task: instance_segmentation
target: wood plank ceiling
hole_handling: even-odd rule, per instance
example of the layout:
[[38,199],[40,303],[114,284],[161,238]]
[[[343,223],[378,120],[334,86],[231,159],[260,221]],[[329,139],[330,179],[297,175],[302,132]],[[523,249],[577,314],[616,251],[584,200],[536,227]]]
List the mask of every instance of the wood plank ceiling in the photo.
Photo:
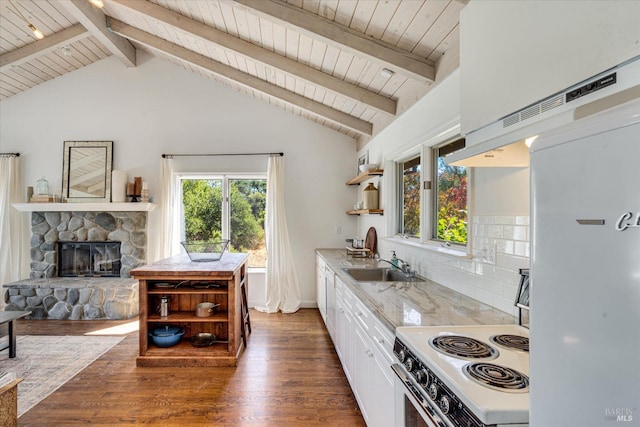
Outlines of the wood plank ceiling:
[[[95,7],[87,0],[0,0],[0,100],[4,99],[112,55],[117,56],[125,67],[135,67],[135,51],[141,50],[263,101],[352,137],[362,145],[423,96],[434,83],[445,77],[458,66],[459,36],[459,13],[468,0],[104,0],[104,8]],[[37,40],[28,26],[28,22],[44,33],[43,40]]]

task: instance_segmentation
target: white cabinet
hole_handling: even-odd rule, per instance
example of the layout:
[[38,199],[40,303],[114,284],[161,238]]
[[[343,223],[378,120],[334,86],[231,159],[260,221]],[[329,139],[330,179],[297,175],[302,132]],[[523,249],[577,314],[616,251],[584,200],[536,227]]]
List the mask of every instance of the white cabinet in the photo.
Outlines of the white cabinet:
[[351,384],[352,389],[357,400],[365,421],[369,427],[373,426],[374,419],[371,408],[374,397],[373,391],[374,381],[374,365],[370,355],[372,355],[370,341],[362,327],[358,322],[355,322],[354,335],[354,339],[353,380]]
[[365,420],[369,427],[383,427],[393,425],[395,419],[394,392],[394,375],[390,367],[392,363],[392,357],[389,353],[388,342],[393,342],[391,339],[392,335],[369,311],[361,305],[360,301],[356,301],[356,317],[354,332],[354,343],[353,362],[354,372],[352,386]]
[[374,325],[374,334],[372,337],[372,347],[370,359],[373,362],[372,371],[373,384],[370,399],[371,410],[369,412],[372,418],[368,425],[371,426],[389,426],[393,425],[395,419],[394,404],[394,374],[390,367],[393,362],[392,355],[387,350],[387,342],[393,345],[393,341],[386,337],[382,338],[378,335],[379,331],[378,325]]
[[318,306],[324,303],[326,312],[323,316],[328,331],[334,343],[335,348],[364,418],[369,427],[386,427],[394,425],[395,411],[394,375],[391,369],[393,361],[393,348],[394,332],[388,329],[349,288],[321,258],[317,256],[317,276]]
[[354,336],[353,306],[355,297],[339,278],[336,278],[336,300],[337,312],[336,333],[337,339],[336,346],[336,350],[340,359],[346,376],[350,383],[352,383],[353,363],[353,342]]
[[326,293],[325,272],[326,264],[323,259],[318,256],[316,258],[316,294],[318,308],[320,312],[322,318],[326,325]]
[[335,278],[335,273],[327,266],[325,269],[326,297],[326,321],[325,323],[328,331],[335,345],[336,341],[336,328],[337,312],[336,301]]
[[[611,2],[589,2],[588,7],[582,2],[567,1],[563,2],[508,2],[472,1],[460,12],[460,99],[461,133],[465,135],[486,125],[604,71],[640,54],[638,31],[639,2],[618,2],[612,7]],[[523,28],[535,28],[545,22],[544,32],[522,31]],[[487,60],[486,47],[491,45],[491,59]],[[559,44],[552,40],[563,40]],[[569,31],[573,36],[567,37]]]

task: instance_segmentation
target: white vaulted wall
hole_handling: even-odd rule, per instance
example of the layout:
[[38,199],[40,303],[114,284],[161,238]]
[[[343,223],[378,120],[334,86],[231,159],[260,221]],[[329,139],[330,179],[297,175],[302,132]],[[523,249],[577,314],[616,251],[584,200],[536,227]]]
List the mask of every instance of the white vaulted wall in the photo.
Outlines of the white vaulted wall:
[[[353,204],[353,194],[344,183],[355,174],[356,142],[351,138],[239,93],[208,79],[140,52],[136,68],[125,68],[116,57],[111,57],[74,72],[50,81],[0,102],[0,152],[20,152],[25,186],[33,186],[44,175],[58,192],[61,184],[63,141],[114,141],[114,169],[126,170],[129,180],[138,175],[149,182],[150,196],[158,198],[161,153],[216,153],[285,152],[285,189],[288,226],[302,293],[303,306],[315,306],[315,248],[344,246],[344,236],[355,234],[356,220],[345,215],[345,208]],[[207,172],[266,172],[267,157],[190,158],[176,160],[176,171]],[[158,234],[161,212],[158,206],[150,215],[148,262],[158,259]],[[263,289],[256,289],[256,296],[263,295]],[[339,225],[343,234],[335,234]]]

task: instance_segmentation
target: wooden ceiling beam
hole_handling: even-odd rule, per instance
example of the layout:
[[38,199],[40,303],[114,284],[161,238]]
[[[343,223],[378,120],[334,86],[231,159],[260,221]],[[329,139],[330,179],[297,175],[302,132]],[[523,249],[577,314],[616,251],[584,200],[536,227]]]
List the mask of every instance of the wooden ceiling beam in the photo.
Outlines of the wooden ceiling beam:
[[87,0],[59,0],[56,2],[60,4],[76,19],[114,55],[120,59],[127,67],[136,67],[136,54],[135,49],[129,41],[109,32],[106,26],[106,17],[102,11],[94,7]]
[[375,39],[341,24],[279,0],[233,0],[238,4],[243,5],[249,13],[258,14],[287,28],[302,32],[315,39],[319,38],[327,44],[337,46],[355,55],[360,56],[391,70],[423,83],[432,83],[435,79],[435,64],[431,61],[380,40]]
[[321,86],[336,94],[364,104],[381,112],[394,116],[396,112],[396,101],[340,79],[269,50],[263,48],[165,8],[150,2],[135,0],[114,0],[114,2],[172,27],[183,31],[204,41],[232,51],[253,60],[267,65],[304,80],[312,84]]
[[371,136],[373,128],[372,124],[307,98],[223,64],[210,58],[160,38],[117,20],[109,17],[108,26],[114,33],[167,55],[181,60],[232,81],[283,101],[289,104],[363,135]]
[[3,72],[10,67],[20,65],[40,56],[45,55],[59,48],[90,36],[86,28],[80,23],[48,36],[43,39],[28,44],[19,48],[0,55],[0,72]]

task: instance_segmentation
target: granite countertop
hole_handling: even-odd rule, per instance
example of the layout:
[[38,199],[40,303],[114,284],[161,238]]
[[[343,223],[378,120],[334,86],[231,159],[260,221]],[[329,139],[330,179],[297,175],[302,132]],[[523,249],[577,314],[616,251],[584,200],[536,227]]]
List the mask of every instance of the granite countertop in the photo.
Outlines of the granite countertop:
[[316,252],[336,274],[339,279],[370,309],[375,316],[393,332],[400,326],[476,325],[481,324],[517,324],[517,320],[514,316],[494,308],[453,290],[428,280],[420,282],[356,282],[342,268],[361,268],[390,267],[385,263],[379,263],[372,259],[368,259],[347,257],[345,249],[317,249]]

